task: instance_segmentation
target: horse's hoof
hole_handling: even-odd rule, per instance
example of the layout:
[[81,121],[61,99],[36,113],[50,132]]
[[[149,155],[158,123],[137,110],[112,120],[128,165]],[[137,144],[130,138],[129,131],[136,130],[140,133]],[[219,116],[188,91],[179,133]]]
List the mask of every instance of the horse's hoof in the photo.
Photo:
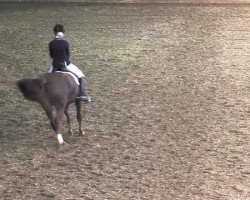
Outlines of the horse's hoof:
[[80,134],[81,136],[86,134],[85,133],[83,130],[81,133],[80,131]]
[[69,148],[71,146],[67,143],[65,142],[63,143],[58,145],[58,149],[63,152]]
[[58,142],[59,146],[64,146],[69,144],[65,142],[61,142],[63,143],[59,143]]

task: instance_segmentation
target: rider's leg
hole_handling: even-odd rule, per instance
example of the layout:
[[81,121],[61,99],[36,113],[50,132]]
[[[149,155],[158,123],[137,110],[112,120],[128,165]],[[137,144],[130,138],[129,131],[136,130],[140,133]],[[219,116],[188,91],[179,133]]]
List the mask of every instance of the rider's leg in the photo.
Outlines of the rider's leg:
[[89,102],[91,101],[91,97],[88,95],[87,94],[85,86],[85,77],[80,77],[82,78],[78,78],[80,90],[80,97],[79,95],[80,100],[84,101]]
[[82,72],[78,67],[71,63],[68,66],[67,64],[67,69],[75,74],[78,78],[80,85],[80,96],[79,98],[83,101],[89,102],[91,101],[91,97],[87,95],[86,88],[85,76]]

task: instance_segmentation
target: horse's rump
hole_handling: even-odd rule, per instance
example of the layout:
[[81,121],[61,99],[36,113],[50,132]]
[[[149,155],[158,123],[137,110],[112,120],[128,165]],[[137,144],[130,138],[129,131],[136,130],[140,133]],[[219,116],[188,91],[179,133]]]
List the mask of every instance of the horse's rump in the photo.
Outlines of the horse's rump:
[[57,73],[61,73],[70,75],[75,81],[76,84],[79,85],[80,85],[78,77],[74,72],[70,71],[57,71]]
[[28,100],[40,102],[44,100],[49,101],[52,105],[56,104],[56,101],[66,101],[73,102],[78,95],[79,93],[79,87],[76,83],[72,76],[69,75],[64,73],[59,73],[55,72],[53,73],[49,73],[39,78],[33,79],[22,79],[18,81],[17,80],[17,85],[21,92],[23,93],[24,97],[28,99]]
[[47,74],[46,79],[46,84],[44,85],[46,93],[51,102],[51,104],[57,103],[57,101],[64,101],[71,102],[75,100],[79,93],[79,87],[76,83],[73,77],[67,73],[55,72],[56,73]]

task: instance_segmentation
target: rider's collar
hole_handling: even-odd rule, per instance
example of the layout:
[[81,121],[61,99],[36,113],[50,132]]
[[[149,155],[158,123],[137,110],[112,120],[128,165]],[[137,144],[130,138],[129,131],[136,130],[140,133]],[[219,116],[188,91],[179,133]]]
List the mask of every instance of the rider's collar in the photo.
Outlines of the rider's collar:
[[55,39],[62,39],[64,36],[63,32],[57,32],[56,37],[55,35]]

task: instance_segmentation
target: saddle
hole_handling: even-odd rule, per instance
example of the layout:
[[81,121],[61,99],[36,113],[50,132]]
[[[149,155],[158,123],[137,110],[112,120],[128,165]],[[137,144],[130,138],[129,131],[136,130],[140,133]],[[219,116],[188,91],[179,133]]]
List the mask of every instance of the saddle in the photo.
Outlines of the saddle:
[[71,75],[74,79],[77,85],[80,85],[79,79],[77,75],[73,72],[67,69],[65,63],[63,62],[57,62],[59,63],[54,63],[54,66],[53,64],[55,71],[55,72],[59,72],[64,73]]
[[59,63],[54,63],[55,72],[56,71],[68,71],[64,62],[57,62]]

